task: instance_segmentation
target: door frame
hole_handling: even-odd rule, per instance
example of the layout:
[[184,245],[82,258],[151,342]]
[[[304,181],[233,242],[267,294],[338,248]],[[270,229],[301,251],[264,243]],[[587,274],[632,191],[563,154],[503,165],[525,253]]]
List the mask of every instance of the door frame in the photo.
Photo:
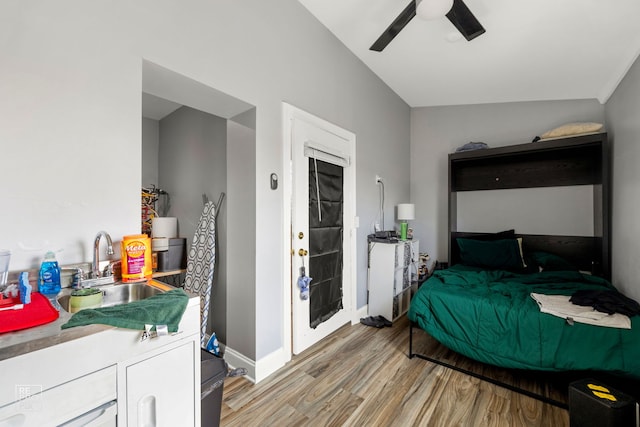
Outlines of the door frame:
[[357,260],[356,255],[357,221],[356,212],[356,135],[351,132],[283,101],[282,105],[283,155],[283,174],[282,178],[283,198],[283,297],[283,343],[285,362],[291,360],[293,352],[292,326],[292,289],[297,280],[292,274],[292,243],[293,239],[292,222],[292,199],[293,195],[292,176],[293,172],[292,149],[292,123],[295,118],[319,127],[348,141],[350,161],[350,165],[344,172],[351,174],[350,179],[351,186],[350,190],[354,197],[344,201],[345,216],[344,237],[350,240],[345,246],[345,265],[349,264],[349,271],[345,271],[345,276],[348,287],[343,287],[343,293],[349,292],[350,307],[344,307],[348,312],[352,324],[357,323]]

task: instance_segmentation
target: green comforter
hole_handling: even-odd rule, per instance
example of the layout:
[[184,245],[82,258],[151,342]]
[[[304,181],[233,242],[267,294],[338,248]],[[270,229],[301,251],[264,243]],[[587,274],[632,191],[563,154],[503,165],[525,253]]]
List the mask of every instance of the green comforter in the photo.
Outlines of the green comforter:
[[578,289],[591,289],[614,288],[603,279],[570,271],[546,272],[531,274],[518,274],[500,270],[485,270],[457,265],[447,270],[438,271],[420,288],[411,301],[408,317],[437,340],[451,349],[476,360],[498,366],[521,369],[557,371],[582,370],[611,371],[640,379],[640,316],[631,317],[632,329],[628,330],[575,323],[571,326],[562,318],[540,312],[536,302],[530,297],[530,293],[571,295]]

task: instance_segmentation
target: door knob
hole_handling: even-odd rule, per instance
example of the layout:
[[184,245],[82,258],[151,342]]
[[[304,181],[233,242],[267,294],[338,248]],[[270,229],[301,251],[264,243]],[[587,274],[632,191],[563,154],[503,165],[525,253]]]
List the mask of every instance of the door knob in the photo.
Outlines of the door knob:
[[308,251],[304,249],[300,248],[298,252],[299,256],[306,256],[308,253]]

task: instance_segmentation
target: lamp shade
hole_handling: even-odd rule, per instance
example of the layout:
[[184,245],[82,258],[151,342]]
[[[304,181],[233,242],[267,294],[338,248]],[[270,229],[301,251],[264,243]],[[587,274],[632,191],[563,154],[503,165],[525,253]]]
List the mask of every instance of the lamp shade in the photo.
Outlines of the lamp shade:
[[407,220],[413,220],[415,217],[415,208],[414,204],[398,204],[397,207],[397,219],[402,221],[402,220],[406,221]]
[[444,17],[451,9],[453,5],[453,0],[423,0],[417,5],[416,12],[417,16],[423,19],[428,20],[438,19]]

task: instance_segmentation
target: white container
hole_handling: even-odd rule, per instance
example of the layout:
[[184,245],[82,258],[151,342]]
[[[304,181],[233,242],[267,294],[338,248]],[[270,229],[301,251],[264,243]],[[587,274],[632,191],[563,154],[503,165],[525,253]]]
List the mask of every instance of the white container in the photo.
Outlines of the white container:
[[152,251],[154,252],[163,251],[167,251],[169,248],[169,238],[163,238],[153,238],[152,241]]
[[152,219],[152,238],[173,238],[178,237],[177,232],[177,217],[157,217]]

